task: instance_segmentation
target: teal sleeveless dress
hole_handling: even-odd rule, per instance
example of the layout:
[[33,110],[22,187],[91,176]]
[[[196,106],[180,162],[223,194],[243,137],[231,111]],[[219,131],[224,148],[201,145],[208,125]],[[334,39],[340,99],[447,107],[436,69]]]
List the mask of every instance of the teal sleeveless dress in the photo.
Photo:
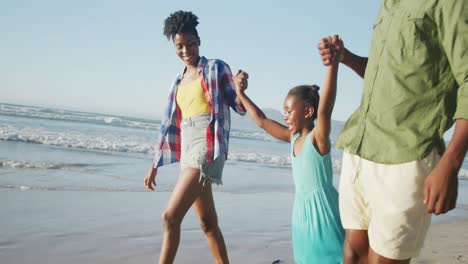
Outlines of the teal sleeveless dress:
[[292,217],[292,232],[294,259],[296,263],[301,264],[324,263],[322,264],[334,263],[343,263],[343,254],[344,230],[342,226],[339,214],[338,193],[334,187],[332,179],[333,177],[331,155],[330,153],[323,156],[317,151],[312,142],[310,134],[306,138],[304,144],[300,153],[296,156],[294,152],[294,144],[300,134],[293,135],[291,147],[291,157],[295,189],[296,190]]

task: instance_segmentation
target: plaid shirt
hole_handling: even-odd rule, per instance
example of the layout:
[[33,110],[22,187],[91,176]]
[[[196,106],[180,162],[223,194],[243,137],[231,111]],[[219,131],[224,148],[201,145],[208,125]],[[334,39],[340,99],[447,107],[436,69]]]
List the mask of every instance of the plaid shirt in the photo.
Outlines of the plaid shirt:
[[[198,71],[201,78],[205,97],[210,107],[211,117],[211,121],[206,131],[207,147],[207,154],[206,158],[207,162],[211,162],[224,153],[227,160],[230,125],[230,111],[229,107],[233,108],[238,114],[245,115],[245,109],[235,101],[237,97],[231,71],[229,67],[225,62],[215,59],[211,61],[202,56],[198,65]],[[165,113],[164,118],[161,123],[159,141],[154,159],[154,166],[155,168],[173,163],[180,160],[181,156],[181,112],[176,102],[177,89],[184,73],[178,75],[169,92],[168,103]]]

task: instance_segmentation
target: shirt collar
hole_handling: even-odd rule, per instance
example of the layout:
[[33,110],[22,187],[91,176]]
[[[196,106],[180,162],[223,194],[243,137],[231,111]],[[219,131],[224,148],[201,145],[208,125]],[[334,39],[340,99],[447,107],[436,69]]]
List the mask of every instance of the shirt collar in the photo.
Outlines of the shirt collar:
[[[208,61],[204,56],[201,56],[197,67],[198,71],[200,75],[203,73],[203,68],[207,65]],[[181,73],[178,75],[177,80],[178,84],[180,82],[184,73],[186,69],[185,65]]]

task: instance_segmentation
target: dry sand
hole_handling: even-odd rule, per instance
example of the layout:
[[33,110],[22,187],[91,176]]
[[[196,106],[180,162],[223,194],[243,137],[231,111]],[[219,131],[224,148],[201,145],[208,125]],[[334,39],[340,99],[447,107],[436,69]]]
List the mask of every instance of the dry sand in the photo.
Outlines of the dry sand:
[[425,264],[442,263],[440,264],[463,263],[468,263],[468,218],[460,218],[462,219],[450,220],[433,224],[431,226],[423,249],[419,257],[413,260],[412,263]]

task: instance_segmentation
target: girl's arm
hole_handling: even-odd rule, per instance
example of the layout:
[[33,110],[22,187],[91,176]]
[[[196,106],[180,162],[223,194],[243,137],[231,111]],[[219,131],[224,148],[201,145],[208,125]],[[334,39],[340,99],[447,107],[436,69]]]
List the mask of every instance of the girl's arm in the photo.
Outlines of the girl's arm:
[[[331,119],[333,108],[335,103],[337,82],[338,64],[338,60],[339,59],[335,58],[328,67],[328,68],[319,104],[317,111],[317,119],[315,131],[314,135],[315,139],[314,141],[318,149],[319,153],[323,155],[329,153],[330,149],[330,144],[329,137],[331,130]],[[343,43],[339,37],[336,36],[329,40],[335,45],[337,50],[343,49]]]
[[259,127],[263,129],[275,138],[283,141],[290,142],[290,135],[289,131],[287,127],[277,122],[266,117],[264,113],[259,108],[245,93],[244,91],[247,87],[247,80],[248,76],[246,72],[239,71],[234,78],[234,82],[236,87],[237,97],[240,101],[251,117]]

